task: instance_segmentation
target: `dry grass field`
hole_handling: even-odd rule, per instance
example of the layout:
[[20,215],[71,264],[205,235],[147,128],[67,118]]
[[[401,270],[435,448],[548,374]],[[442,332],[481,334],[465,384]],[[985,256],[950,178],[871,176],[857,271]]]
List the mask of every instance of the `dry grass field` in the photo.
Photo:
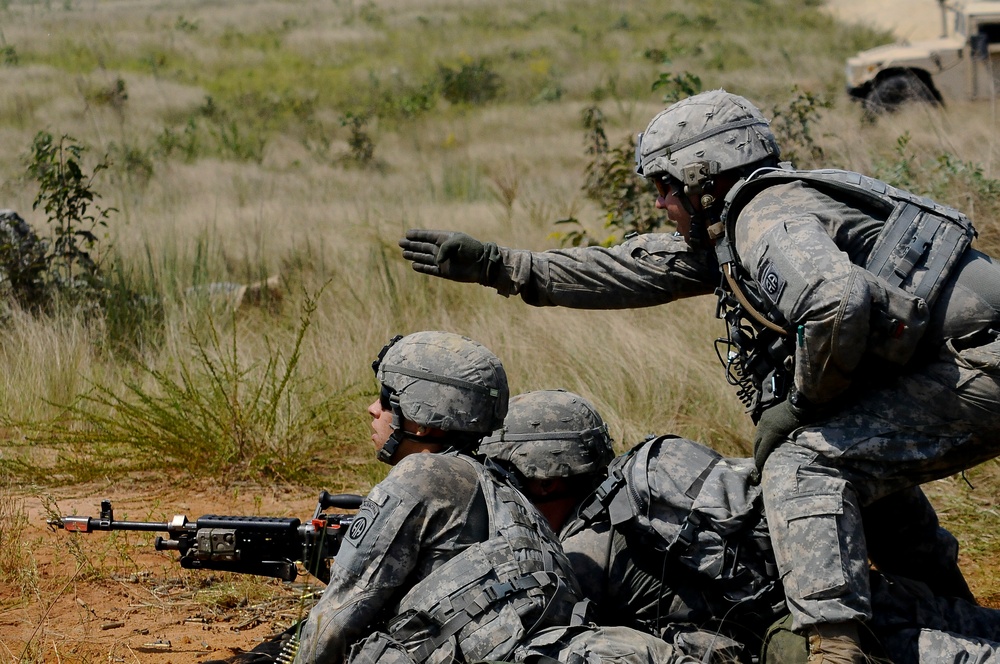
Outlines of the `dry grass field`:
[[[598,312],[534,309],[481,288],[422,278],[404,264],[395,242],[409,226],[455,229],[511,246],[542,250],[559,246],[560,219],[575,217],[596,237],[607,236],[603,210],[582,191],[588,161],[582,112],[597,106],[614,147],[639,131],[685,78],[746,95],[786,121],[776,124],[801,162],[866,170],[939,197],[973,215],[984,247],[998,249],[997,113],[989,104],[909,109],[871,124],[841,91],[843,58],[891,37],[874,29],[838,24],[815,3],[780,0],[529,1],[429,0],[0,0],[0,207],[18,211],[43,238],[52,232],[43,209],[32,209],[40,184],[27,174],[33,140],[41,130],[78,140],[88,172],[106,159],[92,186],[111,213],[94,249],[104,272],[128,298],[111,298],[97,311],[60,301],[37,312],[8,302],[0,315],[0,662],[193,662],[225,657],[284,627],[309,605],[309,589],[226,575],[183,572],[145,536],[71,538],[43,527],[50,511],[96,514],[101,497],[113,498],[120,516],[153,520],[212,512],[304,517],[320,489],[365,493],[386,471],[372,460],[365,407],[375,396],[369,362],[391,335],[425,329],[453,330],[484,342],[504,360],[515,391],[563,386],[593,399],[623,451],[649,433],[673,432],[704,441],[726,454],[748,455],[752,427],[723,377],[711,343],[721,333],[711,298],[640,311]],[[945,522],[963,541],[963,566],[978,596],[995,601],[1000,593],[1000,515],[996,510],[1000,470],[994,462],[927,487]],[[237,304],[234,289],[273,277],[272,288],[247,292]]]

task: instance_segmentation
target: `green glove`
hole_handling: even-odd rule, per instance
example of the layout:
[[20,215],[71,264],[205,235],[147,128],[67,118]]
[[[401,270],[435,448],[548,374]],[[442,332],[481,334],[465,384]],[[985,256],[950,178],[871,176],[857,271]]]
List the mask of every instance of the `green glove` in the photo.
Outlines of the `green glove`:
[[412,261],[412,266],[415,271],[466,283],[478,283],[489,286],[495,282],[502,260],[499,248],[495,243],[484,243],[466,234],[458,232],[410,229],[399,243],[405,259]]
[[791,404],[790,398],[763,411],[757,424],[753,448],[753,455],[757,471],[761,472],[768,457],[780,444],[786,441],[791,433],[805,424],[807,420],[805,412]]

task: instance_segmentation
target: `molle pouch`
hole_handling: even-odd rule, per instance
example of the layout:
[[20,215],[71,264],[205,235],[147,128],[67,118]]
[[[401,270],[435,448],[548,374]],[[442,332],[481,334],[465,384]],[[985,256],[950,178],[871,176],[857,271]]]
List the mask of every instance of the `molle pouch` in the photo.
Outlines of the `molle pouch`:
[[354,645],[347,660],[348,664],[417,664],[404,647],[384,633],[376,632],[364,640]]
[[896,366],[905,365],[912,357],[928,325],[930,312],[927,302],[920,297],[909,293],[868,272],[865,276],[872,300],[869,329],[868,350],[871,354]]
[[920,298],[932,306],[956,263],[968,247],[975,235],[971,222],[957,210],[937,205],[928,200],[914,197],[911,201],[898,204],[889,217],[873,246],[865,267],[888,283]]
[[926,327],[930,312],[953,270],[975,235],[971,222],[960,212],[917,197],[898,203],[876,240],[865,266],[878,280],[871,284],[875,297],[870,348],[873,354],[897,365],[905,364],[912,356]]

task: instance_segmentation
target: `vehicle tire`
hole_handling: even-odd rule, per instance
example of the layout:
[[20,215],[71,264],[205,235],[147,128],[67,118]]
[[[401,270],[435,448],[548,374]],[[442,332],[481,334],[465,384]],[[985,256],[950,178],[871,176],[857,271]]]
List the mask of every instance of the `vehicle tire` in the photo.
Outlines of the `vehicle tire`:
[[864,106],[867,113],[876,114],[897,111],[904,103],[915,102],[937,102],[937,98],[932,90],[917,76],[911,73],[901,73],[891,75],[877,81],[864,100]]

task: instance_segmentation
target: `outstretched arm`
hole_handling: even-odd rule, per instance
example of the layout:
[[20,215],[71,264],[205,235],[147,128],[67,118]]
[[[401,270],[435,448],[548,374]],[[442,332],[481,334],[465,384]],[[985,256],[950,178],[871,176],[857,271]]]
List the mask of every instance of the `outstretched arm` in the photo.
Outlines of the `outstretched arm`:
[[719,273],[712,253],[693,251],[679,235],[654,233],[633,237],[614,247],[583,247],[536,252],[500,247],[493,243],[479,241],[463,233],[417,229],[411,229],[399,243],[406,259],[412,261],[414,271],[454,280],[492,286],[503,296],[518,295],[527,303],[536,306],[561,306],[586,309],[619,309],[652,306],[695,295],[711,293],[718,284]]

